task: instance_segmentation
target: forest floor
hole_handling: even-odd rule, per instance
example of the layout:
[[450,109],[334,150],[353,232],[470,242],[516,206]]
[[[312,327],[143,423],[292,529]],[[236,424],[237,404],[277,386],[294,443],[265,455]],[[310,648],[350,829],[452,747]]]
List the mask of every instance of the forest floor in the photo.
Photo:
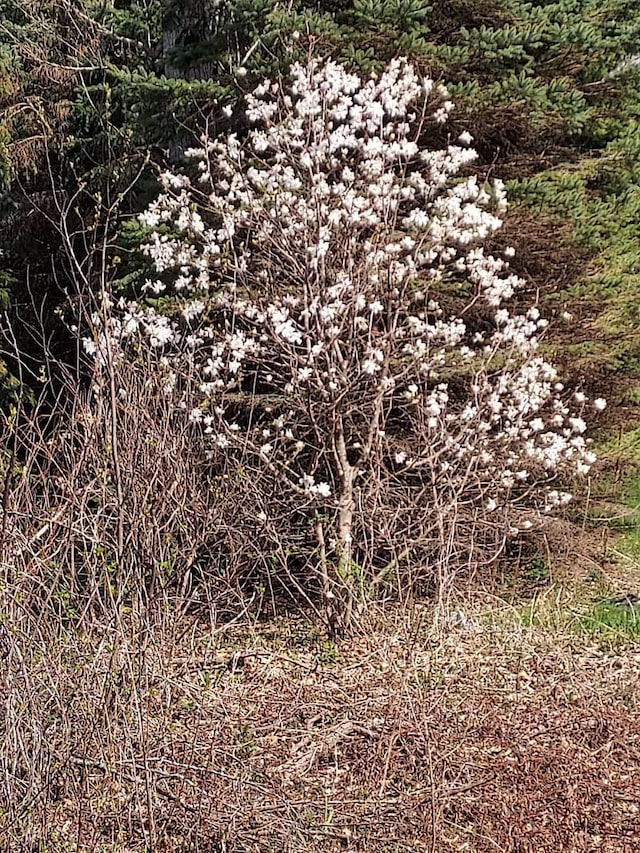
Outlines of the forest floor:
[[120,626],[81,636],[72,631],[43,651],[36,636],[24,641],[21,663],[8,678],[5,748],[22,757],[14,769],[15,808],[0,815],[1,850],[11,853],[311,853],[317,851],[391,851],[559,853],[563,851],[640,851],[640,609],[597,601],[605,595],[640,588],[640,565],[629,557],[603,563],[572,548],[572,558],[552,571],[540,560],[528,568],[529,587],[509,594],[507,577],[494,589],[461,591],[437,625],[428,601],[368,614],[356,637],[332,643],[300,616],[212,630],[185,618],[135,632]]

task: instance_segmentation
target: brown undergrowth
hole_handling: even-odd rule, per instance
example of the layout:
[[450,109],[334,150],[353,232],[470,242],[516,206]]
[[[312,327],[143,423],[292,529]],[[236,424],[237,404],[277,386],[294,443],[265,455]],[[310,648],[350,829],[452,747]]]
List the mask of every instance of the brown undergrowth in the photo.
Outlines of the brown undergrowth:
[[6,853],[172,853],[358,851],[549,851],[638,851],[640,840],[640,643],[627,636],[612,644],[575,626],[580,602],[550,586],[523,610],[486,595],[463,604],[451,602],[449,612],[435,625],[431,606],[418,604],[369,616],[358,636],[333,644],[299,618],[207,629],[186,618],[136,627],[130,614],[114,624],[52,637],[21,613],[20,603],[4,597],[2,683],[3,724],[0,832]]

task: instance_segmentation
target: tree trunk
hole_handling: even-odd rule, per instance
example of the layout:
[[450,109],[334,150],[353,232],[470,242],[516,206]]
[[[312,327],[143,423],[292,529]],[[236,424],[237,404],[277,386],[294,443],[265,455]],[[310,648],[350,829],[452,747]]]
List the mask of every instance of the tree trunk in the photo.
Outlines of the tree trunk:
[[336,534],[336,554],[337,558],[333,583],[336,590],[332,590],[335,600],[334,606],[335,612],[333,629],[343,633],[351,627],[357,615],[359,588],[358,580],[354,572],[352,533],[355,506],[354,485],[358,470],[348,460],[342,423],[339,422],[335,443],[335,454],[340,476],[340,493],[338,501],[338,516]]

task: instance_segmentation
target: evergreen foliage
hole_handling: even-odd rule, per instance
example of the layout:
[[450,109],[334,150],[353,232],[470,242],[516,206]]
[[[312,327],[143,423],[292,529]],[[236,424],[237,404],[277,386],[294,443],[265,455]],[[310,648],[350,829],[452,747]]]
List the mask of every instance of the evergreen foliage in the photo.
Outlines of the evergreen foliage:
[[[622,342],[620,332],[635,323],[636,261],[638,66],[633,54],[640,42],[640,0],[561,0],[536,4],[517,0],[432,0],[315,0],[297,0],[285,6],[266,0],[229,0],[221,5],[203,0],[120,0],[111,5],[85,0],[2,0],[0,11],[0,153],[2,260],[14,306],[28,302],[27,293],[47,296],[52,312],[69,284],[49,203],[56,193],[75,199],[80,220],[95,222],[104,216],[104,200],[122,194],[118,216],[110,221],[111,240],[128,215],[143,208],[153,191],[155,168],[176,161],[203,129],[214,137],[238,120],[237,113],[226,119],[220,110],[264,75],[277,76],[312,50],[367,73],[402,52],[424,73],[446,81],[456,105],[453,132],[470,127],[484,172],[509,179],[510,198],[516,199],[524,221],[568,223],[562,230],[565,249],[585,250],[593,256],[592,266],[563,294],[555,294],[558,304],[581,300],[587,317],[595,299],[606,304],[592,330],[600,366],[634,375],[638,349],[635,331]],[[110,274],[133,292],[143,273],[125,241],[111,252],[117,260]],[[604,351],[615,337],[616,351],[611,359]],[[526,241],[530,234],[511,234],[511,242]],[[41,356],[27,341],[36,365]],[[131,183],[141,169],[144,180]],[[511,217],[517,229],[519,210]]]

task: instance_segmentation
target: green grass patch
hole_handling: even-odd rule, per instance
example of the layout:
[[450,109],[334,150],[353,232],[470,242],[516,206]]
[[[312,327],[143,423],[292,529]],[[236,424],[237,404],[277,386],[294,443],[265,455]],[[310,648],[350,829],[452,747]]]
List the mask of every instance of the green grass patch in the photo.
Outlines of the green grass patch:
[[[630,557],[636,559],[640,558],[640,472],[636,470],[632,474],[625,478],[621,492],[621,501],[628,511],[613,523],[612,527],[621,533],[617,542],[618,550]],[[638,437],[640,440],[640,430],[634,430]],[[636,449],[637,453],[640,449],[640,445]]]
[[627,605],[601,602],[596,602],[591,605],[587,611],[576,618],[576,626],[581,633],[587,633],[614,640],[622,640],[626,639],[635,640],[640,640],[640,608]]
[[586,510],[588,520],[595,525],[604,525],[615,534],[615,547],[616,551],[635,560],[640,558],[640,427],[625,430],[619,430],[602,440],[596,449],[598,456],[606,462],[604,470],[600,472],[593,484],[590,506]]

